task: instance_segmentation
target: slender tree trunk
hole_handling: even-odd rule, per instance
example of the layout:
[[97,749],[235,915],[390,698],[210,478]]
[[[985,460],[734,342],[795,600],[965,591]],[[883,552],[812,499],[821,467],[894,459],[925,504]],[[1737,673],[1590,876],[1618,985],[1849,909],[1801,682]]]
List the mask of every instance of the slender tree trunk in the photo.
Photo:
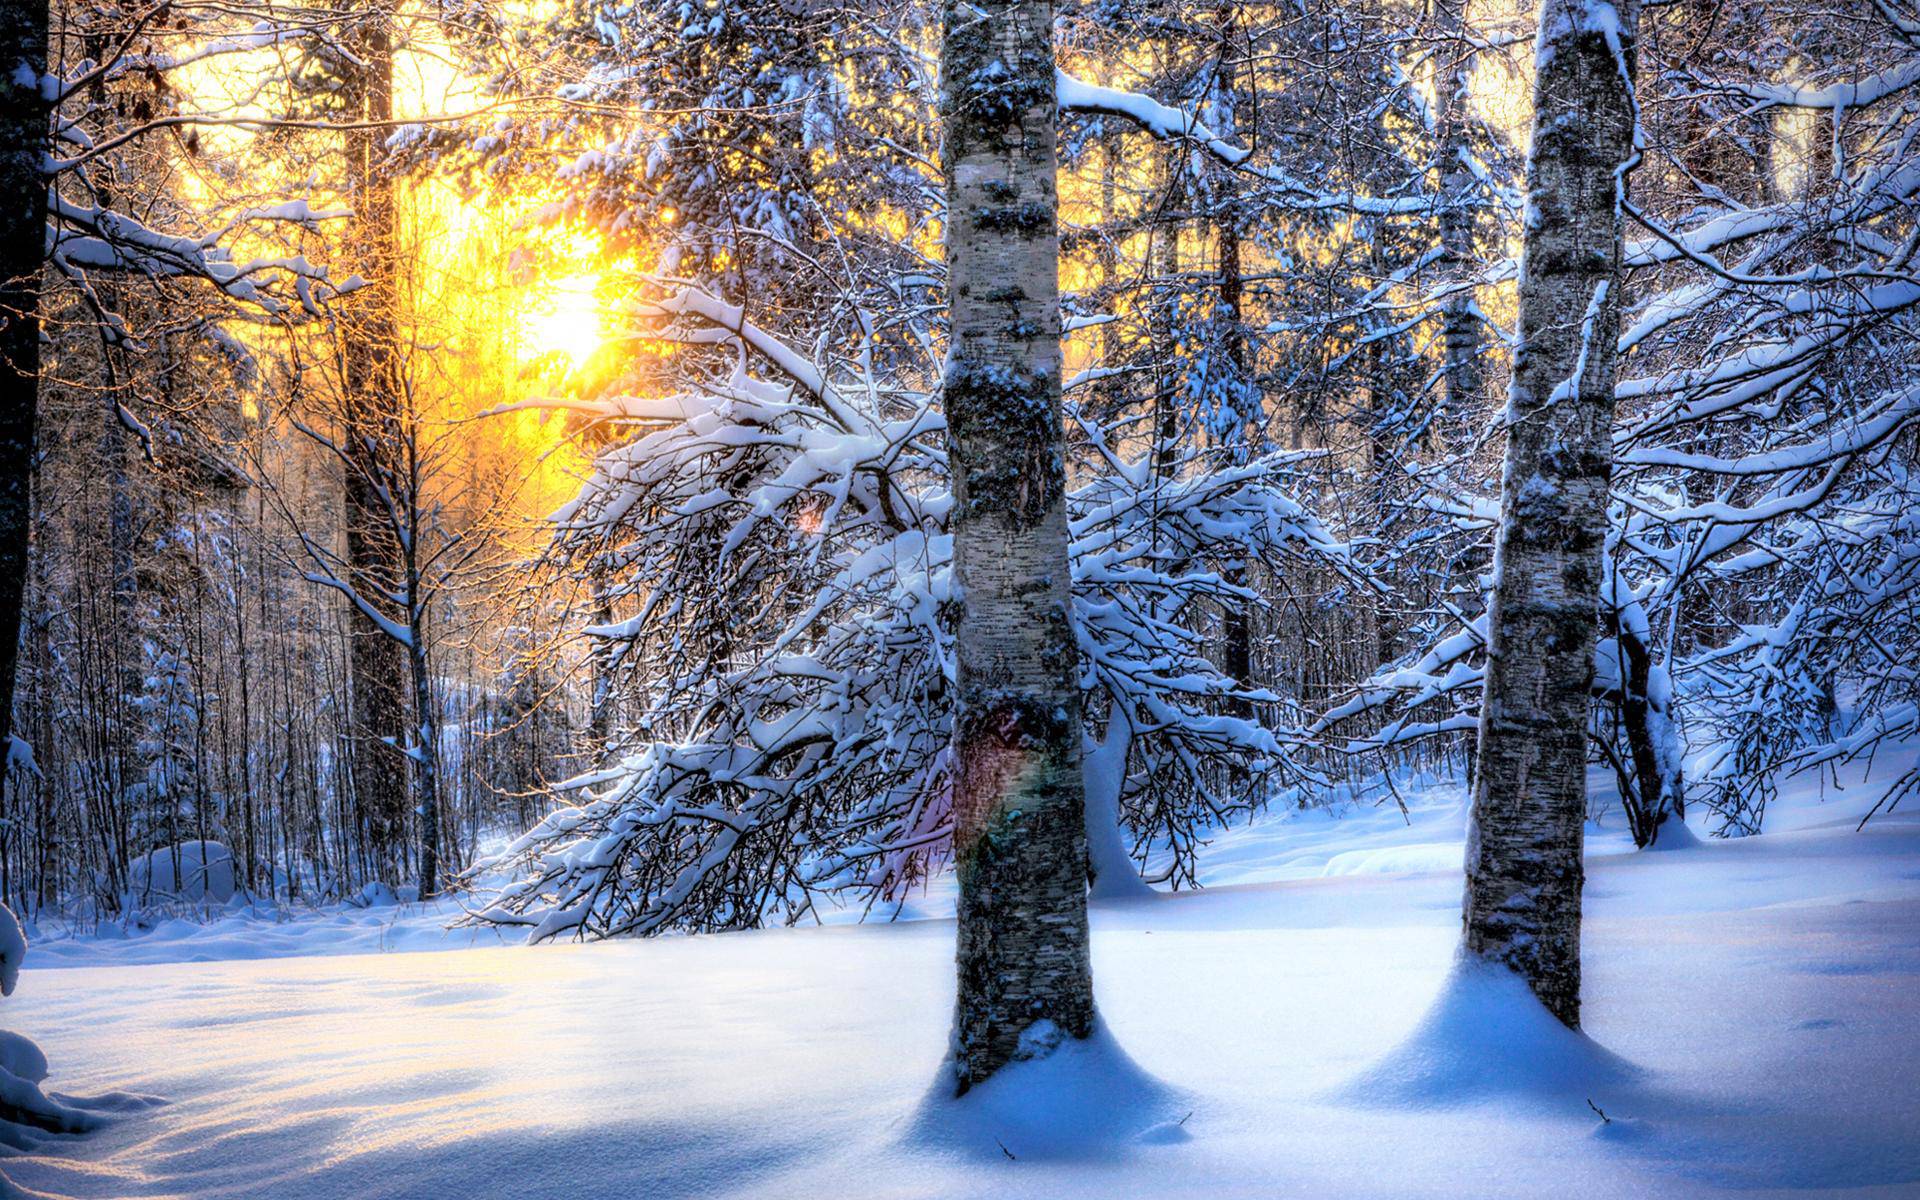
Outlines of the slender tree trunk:
[[[613,733],[616,683],[614,668],[614,649],[611,639],[594,638],[590,652],[593,690],[589,707],[588,734],[588,754],[591,762],[598,765],[606,759]],[[590,585],[594,607],[593,621],[602,626],[612,625],[614,618],[610,588],[597,572]]]
[[[109,742],[105,757],[112,774],[112,790],[117,797],[137,779],[136,707],[143,688],[143,642],[140,634],[145,622],[140,607],[134,487],[131,438],[119,415],[121,389],[113,369],[116,351],[102,339],[101,354],[108,371],[101,443],[101,464],[108,496],[107,533],[111,603],[108,627],[102,632],[112,665],[114,686],[107,703]],[[116,289],[102,286],[110,301]]]
[[[1466,40],[1468,0],[1432,0],[1431,16],[1436,36],[1443,40],[1435,82],[1436,103],[1435,158],[1442,204],[1438,219],[1441,248],[1441,279],[1451,290],[1441,307],[1443,346],[1442,409],[1452,421],[1476,425],[1487,402],[1484,363],[1484,335],[1471,284],[1480,267],[1475,250],[1475,208],[1464,204],[1478,186],[1467,160],[1472,150],[1470,100],[1474,55]],[[1488,550],[1483,542],[1469,546],[1459,566],[1471,593],[1477,597]],[[1478,747],[1470,740],[1465,747],[1465,768],[1470,787],[1478,775]],[[1391,647],[1380,646],[1380,662],[1391,661]]]
[[[1237,386],[1247,386],[1250,398],[1248,353],[1243,330],[1243,283],[1242,244],[1237,210],[1231,205],[1220,217],[1218,230],[1219,252],[1217,287],[1218,318],[1226,328],[1225,347],[1228,367]],[[1222,670],[1243,689],[1252,686],[1252,664],[1249,601],[1239,599],[1225,601],[1222,611]],[[1235,448],[1236,456],[1244,449],[1253,413],[1235,412],[1233,428],[1220,431]],[[1234,564],[1224,568],[1224,580],[1233,586],[1245,586],[1249,575],[1244,565]],[[1251,702],[1242,697],[1234,697],[1227,706],[1231,714],[1245,718],[1254,715]]]
[[[1366,385],[1365,418],[1369,426],[1366,441],[1365,485],[1357,499],[1365,521],[1370,520],[1375,533],[1387,537],[1397,466],[1389,445],[1396,437],[1391,431],[1400,407],[1391,338],[1375,337],[1363,351]],[[1365,648],[1356,667],[1356,676],[1362,678],[1397,657],[1397,642],[1387,596],[1370,593],[1360,593],[1356,612]],[[1368,276],[1375,281],[1389,272],[1381,239],[1387,235],[1382,222],[1374,222],[1369,238]]]
[[410,674],[415,727],[413,740],[418,839],[418,897],[422,902],[433,898],[439,890],[442,851],[439,803],[439,714],[435,707],[429,646],[429,593],[424,589],[421,553],[426,499],[423,488],[419,414],[410,391],[395,391],[396,404],[404,401],[404,422],[399,448],[404,455],[404,491],[393,498],[404,507],[403,567],[408,638],[405,648]]
[[1152,233],[1150,260],[1155,311],[1153,326],[1157,344],[1153,346],[1155,371],[1153,468],[1156,476],[1163,477],[1175,469],[1177,444],[1180,430],[1179,313],[1182,289],[1180,278],[1182,264],[1179,214],[1187,202],[1184,178],[1180,171],[1180,147],[1171,144],[1162,151],[1163,188],[1162,212]]
[[49,10],[45,0],[10,0],[0,7],[0,765],[4,762],[12,731],[12,711],[31,527],[30,503],[40,363],[40,280],[46,235],[48,188],[40,166],[48,147],[49,106],[38,83],[46,75]]
[[1467,951],[1513,968],[1561,1021],[1577,1028],[1580,1014],[1580,922],[1587,716],[1601,584],[1620,300],[1621,193],[1634,153],[1635,117],[1631,88],[1638,1],[1543,0],[1520,298],[1519,345],[1515,354],[1478,767],[1468,844],[1464,926]]
[[[368,286],[349,300],[342,352],[343,422],[348,458],[344,489],[347,556],[354,585],[369,602],[397,618],[390,596],[402,581],[394,520],[378,482],[390,473],[398,390],[395,363],[394,306],[399,298],[393,275],[397,264],[394,183],[382,165],[385,130],[378,125],[392,119],[392,53],[387,11],[378,3],[367,5],[357,41],[362,61],[351,81],[354,115],[371,126],[346,134],[349,181],[355,208],[355,253]],[[404,649],[356,609],[351,612],[352,776],[357,822],[369,842],[373,858],[389,882],[398,882],[405,853],[407,790],[405,763],[395,748],[405,740],[407,659]]]
[[1657,842],[1661,827],[1669,818],[1684,819],[1684,787],[1678,766],[1667,748],[1671,732],[1666,697],[1654,698],[1652,684],[1654,662],[1652,648],[1631,630],[1619,629],[1618,640],[1625,663],[1625,680],[1620,699],[1620,710],[1631,760],[1632,804],[1623,787],[1622,799],[1628,810],[1632,836],[1637,847],[1644,848]]
[[[430,663],[425,639],[427,632],[421,606],[414,602],[410,607],[412,644],[407,651],[416,717],[415,752],[416,791],[418,807],[418,894],[421,901],[432,899],[438,892],[440,873],[440,839],[438,771],[439,725],[433,703]],[[410,570],[413,585],[417,587],[418,575]]]
[[956,492],[953,527],[957,608],[955,850],[960,887],[953,1061],[956,1091],[962,1094],[1013,1059],[1043,1052],[1062,1036],[1086,1037],[1094,1017],[1088,949],[1081,704],[1067,552],[1057,265],[1056,112],[1050,0],[947,1],[941,63],[952,344],[944,391]]
[[1454,289],[1442,304],[1444,406],[1455,419],[1475,419],[1483,402],[1482,332],[1471,283],[1477,272],[1474,251],[1474,211],[1466,205],[1477,185],[1467,160],[1471,151],[1469,102],[1473,57],[1466,41],[1465,0],[1432,0],[1437,36],[1452,43],[1442,46],[1435,86],[1437,106],[1436,155],[1442,205],[1438,218],[1444,283]]
[[[1118,214],[1117,189],[1123,151],[1123,137],[1116,126],[1105,130],[1101,136],[1100,211],[1100,231],[1096,256],[1099,273],[1098,312],[1117,315],[1121,278],[1118,244],[1120,236],[1115,227]],[[1104,377],[1094,385],[1095,404],[1091,405],[1101,420],[1111,419],[1126,403],[1129,390],[1122,375]],[[1097,365],[1104,368],[1115,368],[1123,345],[1116,322],[1110,321],[1099,326],[1095,333],[1098,349]]]

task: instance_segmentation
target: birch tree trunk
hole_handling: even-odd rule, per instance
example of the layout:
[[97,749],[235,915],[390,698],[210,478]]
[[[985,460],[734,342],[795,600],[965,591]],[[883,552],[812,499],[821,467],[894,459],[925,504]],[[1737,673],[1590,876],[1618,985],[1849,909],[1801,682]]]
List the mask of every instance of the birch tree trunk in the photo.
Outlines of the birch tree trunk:
[[1479,755],[1466,857],[1465,945],[1468,952],[1511,967],[1562,1022],[1577,1028],[1580,1015],[1580,938],[1586,730],[1602,573],[1618,327],[1622,189],[1635,155],[1635,105],[1631,88],[1638,0],[1542,0],[1518,342],[1513,372]]
[[1086,1037],[1093,1023],[1085,891],[1087,874],[1077,648],[1070,622],[1057,266],[1056,109],[1050,0],[947,0],[942,48],[942,118],[952,343],[943,392],[957,502],[952,521],[956,591],[955,851],[959,883],[956,1005],[951,1057],[960,1095],[1012,1060],[1042,1054],[1064,1036]]
[[[349,67],[349,115],[366,126],[347,131],[346,142],[357,268],[369,284],[349,300],[341,363],[342,415],[347,453],[344,494],[347,558],[353,582],[361,594],[392,617],[401,617],[389,598],[403,583],[395,519],[378,483],[388,466],[381,458],[395,444],[399,385],[394,359],[397,250],[393,182],[381,165],[386,123],[392,119],[392,49],[388,13],[377,2],[364,8],[356,45],[362,61]],[[404,761],[395,748],[406,742],[405,681],[409,669],[405,649],[356,608],[349,613],[351,637],[350,678],[354,724],[352,775],[356,814],[377,867],[389,883],[399,883],[405,853],[407,785]]]
[[48,7],[44,0],[10,0],[0,6],[0,777],[12,730],[12,711],[32,515],[30,501],[40,362],[39,279],[45,247],[48,193],[40,162],[48,150],[49,105],[38,86],[47,69]]

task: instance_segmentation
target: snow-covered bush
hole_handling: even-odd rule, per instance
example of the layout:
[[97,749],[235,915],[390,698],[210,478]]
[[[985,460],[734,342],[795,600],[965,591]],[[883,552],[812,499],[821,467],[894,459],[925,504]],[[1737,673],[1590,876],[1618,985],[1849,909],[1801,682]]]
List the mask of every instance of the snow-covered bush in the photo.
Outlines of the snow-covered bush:
[[234,858],[230,850],[220,842],[196,840],[158,848],[132,861],[129,867],[129,878],[135,906],[145,906],[154,902],[173,902],[226,904],[238,891]]

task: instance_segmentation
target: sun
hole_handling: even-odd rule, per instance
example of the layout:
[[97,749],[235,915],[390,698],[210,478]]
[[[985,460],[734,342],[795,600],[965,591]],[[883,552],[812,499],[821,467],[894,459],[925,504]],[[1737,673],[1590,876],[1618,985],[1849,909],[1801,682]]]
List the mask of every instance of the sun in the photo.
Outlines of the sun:
[[597,293],[599,278],[596,274],[580,274],[547,281],[541,289],[526,323],[526,335],[535,354],[556,354],[565,358],[570,366],[576,368],[585,363],[602,343],[601,315]]

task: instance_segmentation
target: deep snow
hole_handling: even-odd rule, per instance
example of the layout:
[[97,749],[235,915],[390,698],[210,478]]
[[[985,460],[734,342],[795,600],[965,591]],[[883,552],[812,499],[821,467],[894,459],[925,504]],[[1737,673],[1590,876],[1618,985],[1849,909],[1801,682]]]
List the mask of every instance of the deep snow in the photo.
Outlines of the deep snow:
[[85,1197],[778,1197],[1414,1197],[1920,1195],[1920,814],[1900,811],[1853,832],[1870,793],[1860,787],[1821,805],[1807,783],[1787,796],[1762,837],[1635,856],[1610,829],[1595,833],[1588,867],[1587,1040],[1538,1021],[1522,988],[1455,969],[1461,817],[1457,793],[1438,785],[1413,794],[1409,820],[1393,809],[1277,817],[1222,836],[1206,857],[1206,892],[1097,906],[1093,957],[1106,1037],[1028,1064],[956,1105],[933,1090],[949,1019],[952,926],[943,920],[605,944],[317,955],[309,951],[464,945],[416,906],[271,923],[239,918],[159,929],[122,942],[82,939],[36,944],[2,1018],[48,1051],[56,1091],[157,1093],[165,1106],[115,1114],[105,1128],[0,1163],[20,1188]]

